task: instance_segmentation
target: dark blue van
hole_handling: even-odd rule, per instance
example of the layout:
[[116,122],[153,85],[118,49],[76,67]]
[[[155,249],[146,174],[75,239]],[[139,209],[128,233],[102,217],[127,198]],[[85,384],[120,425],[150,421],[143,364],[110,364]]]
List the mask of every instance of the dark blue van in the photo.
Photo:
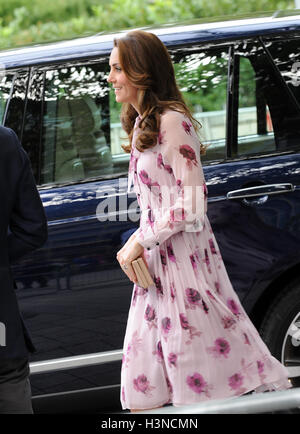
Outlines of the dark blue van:
[[[119,32],[0,52],[0,122],[15,130],[31,159],[32,167],[49,222],[49,240],[45,246],[14,266],[19,303],[37,349],[31,360],[31,379],[35,412],[93,412],[119,406],[119,390],[122,347],[132,287],[116,261],[116,253],[138,225],[139,211],[135,197],[127,194],[127,176],[129,157],[120,147],[127,142],[119,120],[120,109],[107,82],[109,56],[114,40]],[[208,214],[232,283],[246,310],[273,354],[288,367],[292,384],[300,386],[300,10],[290,15],[284,13],[264,14],[232,20],[170,24],[149,30],[157,34],[167,46],[174,62],[178,83],[195,116],[203,126],[200,132],[202,142],[209,145],[202,161],[207,182],[209,199]]]

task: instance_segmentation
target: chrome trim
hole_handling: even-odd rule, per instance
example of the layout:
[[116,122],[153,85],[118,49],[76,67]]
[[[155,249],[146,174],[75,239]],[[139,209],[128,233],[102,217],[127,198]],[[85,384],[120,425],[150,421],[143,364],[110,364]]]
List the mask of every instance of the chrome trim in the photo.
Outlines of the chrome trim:
[[289,378],[295,378],[300,377],[300,366],[286,366],[286,370],[287,369],[289,374]]
[[112,362],[122,360],[123,350],[116,350],[112,351],[102,352],[69,357],[54,359],[30,363],[30,374],[37,374],[47,372],[47,373],[51,372],[84,367]]
[[[141,410],[138,414],[168,414],[171,419],[174,414],[182,415],[199,414],[258,414],[256,413],[266,414],[277,411],[282,411],[290,409],[295,409],[295,413],[299,413],[300,399],[300,388],[293,388],[295,389],[270,391],[267,393],[257,392],[250,395],[221,399],[207,400],[205,402],[177,407],[171,406],[167,406],[149,410]],[[185,419],[185,423],[188,422],[187,428],[199,428],[199,432],[201,428],[197,423],[197,419]],[[174,428],[180,427],[180,423],[174,426],[170,425]],[[153,423],[152,427],[156,427]]]
[[[72,369],[96,365],[122,360],[123,350],[114,350],[105,352],[88,354],[77,356],[54,359],[30,363],[30,375],[36,374],[54,372],[68,369]],[[293,367],[287,367],[289,373],[289,377],[291,378],[300,376],[300,366],[295,366]]]
[[279,184],[272,184],[250,187],[231,191],[227,193],[227,199],[234,199],[250,197],[279,194],[291,192],[295,190],[295,185],[288,183],[281,183]]

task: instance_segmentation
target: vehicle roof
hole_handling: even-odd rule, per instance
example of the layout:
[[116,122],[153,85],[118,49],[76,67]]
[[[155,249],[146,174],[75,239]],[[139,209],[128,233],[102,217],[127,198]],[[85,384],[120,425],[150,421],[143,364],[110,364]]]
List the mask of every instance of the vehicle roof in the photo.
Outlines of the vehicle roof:
[[[251,37],[259,35],[267,36],[275,34],[280,34],[288,32],[299,31],[300,27],[300,10],[265,12],[233,18],[229,17],[195,20],[186,22],[172,23],[154,27],[140,27],[140,29],[153,32],[160,37],[167,46],[178,46],[194,42],[207,43],[211,41],[223,41]],[[18,67],[62,62],[62,61],[104,56],[111,51],[114,38],[124,36],[130,29],[113,32],[104,32],[93,35],[69,40],[37,44],[25,47],[21,47],[0,52],[0,70]]]

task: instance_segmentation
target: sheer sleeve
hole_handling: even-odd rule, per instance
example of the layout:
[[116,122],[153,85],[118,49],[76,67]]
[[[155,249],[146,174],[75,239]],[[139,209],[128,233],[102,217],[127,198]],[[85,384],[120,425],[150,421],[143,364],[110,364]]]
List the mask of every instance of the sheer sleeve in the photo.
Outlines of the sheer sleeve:
[[167,185],[160,185],[161,191],[161,204],[160,213],[154,213],[154,219],[153,224],[145,226],[141,225],[137,234],[137,241],[145,248],[149,250],[162,243],[175,234],[181,231],[192,232],[202,231],[204,223],[204,217],[207,210],[207,190],[200,158],[200,143],[195,131],[189,119],[184,115],[178,112],[170,111],[162,115],[161,120],[161,125],[159,137],[159,154],[160,162],[170,177],[173,177]]

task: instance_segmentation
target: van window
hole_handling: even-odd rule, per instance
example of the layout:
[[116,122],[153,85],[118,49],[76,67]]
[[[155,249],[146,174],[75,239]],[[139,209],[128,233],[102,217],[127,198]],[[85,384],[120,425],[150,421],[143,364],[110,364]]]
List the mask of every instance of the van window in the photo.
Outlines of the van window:
[[[280,72],[282,77],[286,84],[286,85],[298,104],[298,111],[300,107],[300,49],[299,51],[300,38],[293,38],[295,39],[290,39],[271,42],[266,43],[268,49],[276,66]],[[291,120],[291,128],[294,132],[294,140],[287,144],[287,147],[294,147],[299,149],[300,146],[299,141],[299,129],[297,124]]]
[[41,114],[43,95],[44,73],[43,71],[39,71],[34,68],[32,68],[29,79],[28,92],[27,90],[26,108],[24,118],[24,123],[22,135],[22,144],[28,154],[31,161],[31,167],[37,183],[39,183],[40,150],[41,128]]
[[239,60],[239,76],[238,99],[238,155],[244,155],[266,153],[273,152],[276,148],[272,123],[269,108],[266,102],[260,83],[259,77],[255,72],[249,58],[241,56]]
[[93,63],[81,65],[74,65],[46,71],[45,78],[42,145],[42,161],[41,184],[78,182],[89,179],[117,177],[128,172],[129,155],[122,150],[121,158],[119,158],[116,142],[113,138],[114,128],[110,121],[109,96],[109,88],[106,80],[108,67],[108,59],[106,63]]
[[5,73],[1,74],[1,69],[0,71],[0,124],[3,125],[4,121],[5,112],[7,105],[8,100],[9,100],[12,89],[12,86],[14,75],[9,73],[5,74]]
[[4,122],[5,126],[6,126],[14,130],[14,131],[22,142],[22,135],[23,119],[25,108],[25,103],[29,74],[28,70],[21,70],[16,73],[13,81],[13,85],[12,92],[7,105],[6,109],[6,113]]
[[128,146],[129,142],[127,135],[123,129],[120,118],[122,105],[121,103],[116,102],[115,93],[111,85],[109,87],[109,102],[110,124],[110,133],[111,151],[113,158],[115,162],[119,161],[119,163],[124,165],[126,162],[129,163],[129,154],[123,150],[122,145]]
[[[198,134],[202,143],[208,146],[206,154],[200,158],[203,163],[213,160],[224,160],[226,153],[225,139],[226,135],[226,103],[228,51],[218,50],[210,50],[185,54],[179,50],[173,51],[171,48],[170,53],[174,65],[176,80],[185,100],[193,115],[201,124]],[[126,133],[122,130],[120,119],[121,104],[116,103],[114,93],[110,91],[111,144],[113,153],[119,155],[119,158],[126,158],[120,144],[128,144]]]
[[279,41],[271,42],[267,44],[268,49],[270,52],[276,65],[280,71],[285,81],[289,88],[293,93],[296,98],[300,104],[300,49],[299,51],[300,38],[295,38],[291,40],[283,40]]
[[228,50],[224,49],[216,49],[214,50],[205,50],[182,55],[178,52],[173,54],[174,65],[177,82],[186,102],[191,110],[193,115],[200,123],[202,127],[199,131],[199,137],[202,143],[207,145],[207,150],[205,155],[201,157],[203,163],[214,160],[221,160],[225,159],[226,153],[226,147],[225,143],[226,135],[226,108],[228,57]]
[[[108,59],[104,59],[101,63],[76,64],[47,70],[45,74],[44,97],[42,119],[43,130],[42,135],[41,174],[40,185],[80,182],[88,179],[117,177],[128,174],[129,154],[124,152],[121,146],[129,143],[120,121],[121,104],[116,103],[113,89],[107,84],[108,68]],[[176,76],[181,90],[196,119],[201,123],[202,127],[199,132],[199,139],[209,146],[203,161],[225,159],[226,118],[226,99],[228,55],[226,50],[202,51],[197,53],[177,54],[174,59]]]
[[[238,59],[239,69],[238,92],[239,90],[237,155],[262,154],[274,153],[274,151],[284,151],[293,147],[299,147],[300,121],[300,98],[298,104],[296,99],[297,91],[291,91],[288,87],[287,83],[290,79],[284,80],[286,67],[281,67],[279,57],[277,56],[277,66],[282,68],[282,76],[274,63],[270,51],[275,55],[275,49],[271,43],[263,43],[259,41],[246,41],[235,47],[235,55]],[[297,52],[292,50],[283,55],[291,59],[289,69],[295,63],[291,54]]]

